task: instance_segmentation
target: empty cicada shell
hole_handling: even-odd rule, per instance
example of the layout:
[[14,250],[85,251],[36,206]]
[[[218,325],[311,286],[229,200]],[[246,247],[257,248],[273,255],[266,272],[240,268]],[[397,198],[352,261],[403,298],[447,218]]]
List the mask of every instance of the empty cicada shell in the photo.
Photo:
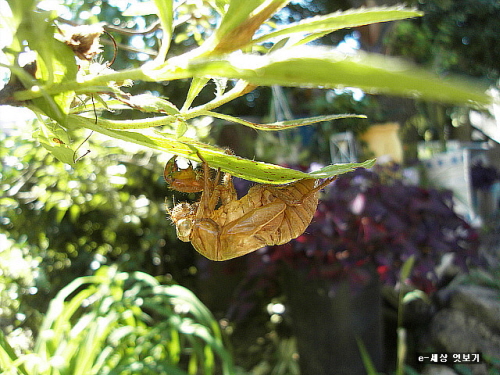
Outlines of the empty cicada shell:
[[279,186],[260,184],[253,186],[244,197],[238,200],[230,175],[225,173],[221,182],[219,170],[213,179],[208,164],[198,155],[203,163],[203,190],[199,203],[179,203],[170,212],[171,218],[176,228],[178,238],[186,242],[190,241],[197,251],[209,259],[219,261],[226,260],[241,256],[266,246],[277,245],[286,243],[302,234],[310,223],[317,207],[319,191],[335,178],[329,178],[319,185],[315,179],[302,179],[290,184]]
[[167,163],[164,170],[164,178],[171,188],[178,191],[188,193],[193,193],[202,191],[204,187],[204,183],[202,173],[194,169],[190,161],[189,162],[188,168],[180,169],[177,164],[177,157],[175,154]]

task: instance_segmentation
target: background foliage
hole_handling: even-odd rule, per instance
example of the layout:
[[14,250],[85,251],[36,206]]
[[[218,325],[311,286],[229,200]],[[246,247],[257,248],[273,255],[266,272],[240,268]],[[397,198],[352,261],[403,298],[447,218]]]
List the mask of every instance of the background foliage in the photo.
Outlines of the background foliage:
[[150,275],[140,272],[129,273],[117,272],[116,267],[102,267],[92,276],[77,278],[62,289],[51,302],[34,345],[33,351],[18,358],[0,331],[0,367],[7,372],[18,370],[23,374],[180,374],[234,374],[231,356],[225,349],[219,325],[203,304],[187,289],[178,285],[162,285]]

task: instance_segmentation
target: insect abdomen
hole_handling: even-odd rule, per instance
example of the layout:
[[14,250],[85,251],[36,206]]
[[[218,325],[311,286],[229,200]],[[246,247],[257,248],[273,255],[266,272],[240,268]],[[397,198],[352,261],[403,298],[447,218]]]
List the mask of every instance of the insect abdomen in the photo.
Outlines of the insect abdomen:
[[[314,189],[316,182],[314,179],[303,179],[292,184],[283,189],[290,198],[290,202],[284,202],[288,204],[283,214],[282,222],[273,236],[273,243],[268,245],[278,245],[286,243],[302,234],[311,222],[317,207],[318,199],[318,192],[315,192],[309,196],[304,197]],[[295,203],[300,201],[300,205]]]

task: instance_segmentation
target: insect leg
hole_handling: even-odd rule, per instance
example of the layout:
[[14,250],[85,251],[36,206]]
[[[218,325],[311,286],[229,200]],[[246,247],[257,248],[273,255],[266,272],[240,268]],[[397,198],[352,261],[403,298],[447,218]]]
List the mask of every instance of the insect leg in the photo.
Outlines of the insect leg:
[[232,179],[232,177],[229,173],[225,173],[223,177],[223,180],[221,185],[219,185],[220,193],[221,204],[225,205],[232,201],[233,201],[237,200],[237,196]]
[[217,205],[220,195],[220,187],[219,183],[220,179],[220,167],[217,171],[215,178],[212,182],[212,190],[211,188],[212,193],[209,200],[208,201],[208,205],[207,209],[210,211],[213,211]]
[[204,188],[200,200],[200,204],[196,216],[198,219],[203,218],[210,215],[214,211],[217,204],[219,200],[220,191],[217,187],[220,179],[220,168],[217,172],[215,178],[211,181],[210,174],[210,168],[208,164],[198,151],[197,154],[202,163],[203,167],[204,179]]
[[333,176],[335,177],[330,177],[326,179],[320,184],[303,196],[301,200],[303,202],[313,194],[321,190],[332,182],[336,180],[338,176]]
[[167,182],[171,182],[173,180],[172,179],[171,175],[176,172],[178,172],[179,169],[176,162],[177,155],[174,155],[166,164],[164,170],[164,178]]
[[203,217],[205,209],[208,209],[209,205],[210,198],[211,184],[210,180],[209,167],[208,165],[199,152],[197,152],[198,156],[202,163],[204,174],[204,189],[201,196],[200,200],[200,204],[197,213],[196,217]]

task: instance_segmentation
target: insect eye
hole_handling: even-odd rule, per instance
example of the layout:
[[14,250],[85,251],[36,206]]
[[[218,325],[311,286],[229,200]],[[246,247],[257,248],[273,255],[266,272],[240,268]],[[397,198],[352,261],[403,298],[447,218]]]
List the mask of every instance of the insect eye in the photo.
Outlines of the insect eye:
[[192,229],[192,220],[188,219],[182,219],[177,222],[176,226],[178,238],[185,242],[189,241],[189,237]]

